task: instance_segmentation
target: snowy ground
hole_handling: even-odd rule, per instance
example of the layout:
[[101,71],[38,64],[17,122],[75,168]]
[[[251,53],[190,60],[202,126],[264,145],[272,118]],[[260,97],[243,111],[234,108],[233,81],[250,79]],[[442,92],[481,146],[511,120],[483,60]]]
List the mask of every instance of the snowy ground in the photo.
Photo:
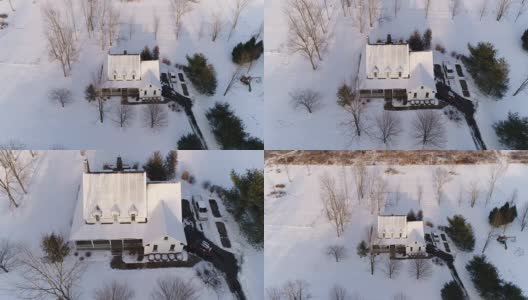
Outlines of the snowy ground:
[[[67,236],[70,230],[77,195],[82,179],[82,162],[86,157],[90,159],[91,169],[101,169],[103,163],[115,161],[115,156],[110,152],[99,152],[89,151],[83,157],[80,151],[41,151],[34,164],[35,170],[29,184],[29,193],[21,199],[21,206],[17,209],[9,208],[4,197],[0,198],[0,238],[7,238],[14,242],[26,244],[31,247],[39,247],[40,236],[51,231],[61,232]],[[196,185],[182,184],[183,198],[194,194],[210,195],[201,189],[202,180],[209,180],[213,183],[227,187],[232,185],[228,175],[231,169],[241,172],[248,168],[263,168],[262,151],[179,151],[178,177],[185,170],[189,170],[197,179]],[[124,271],[112,270],[109,265],[109,253],[98,253],[87,262],[88,268],[82,278],[81,299],[91,299],[94,290],[111,279],[126,281],[135,289],[137,299],[148,299],[150,292],[158,277],[169,274],[192,279],[198,283],[194,270],[186,268]],[[230,250],[234,252],[242,263],[239,278],[248,299],[263,299],[263,252],[250,247],[239,232],[237,225],[226,212],[221,202],[218,202],[233,246]],[[0,299],[14,299],[15,294],[9,289],[17,279],[16,272],[0,274]],[[201,286],[202,295],[200,299],[217,299],[216,294]],[[230,292],[224,292],[219,298],[223,299],[232,299]],[[142,163],[149,154],[145,154],[144,157],[137,155],[133,157]],[[125,164],[134,158],[127,160],[127,156],[123,154]]]
[[[343,237],[337,238],[334,229],[325,217],[320,197],[319,178],[325,173],[334,177],[340,189],[346,187],[351,195],[355,192],[351,166],[298,166],[272,165],[267,163],[265,170],[265,219],[265,288],[282,286],[286,281],[300,279],[308,281],[313,299],[326,299],[333,285],[338,284],[347,288],[350,294],[354,294],[363,299],[391,299],[397,293],[403,292],[411,299],[440,299],[440,291],[444,283],[452,279],[446,266],[433,265],[433,273],[430,278],[418,281],[408,275],[408,262],[403,264],[400,274],[394,279],[389,279],[382,270],[384,257],[376,268],[375,274],[371,276],[368,261],[357,256],[356,249],[359,242],[365,238],[367,228],[376,222],[376,218],[365,205],[360,204],[351,196],[353,203],[351,223],[347,225]],[[393,166],[399,174],[384,173],[388,165],[368,166],[371,172],[377,171],[388,182],[387,205],[383,212],[406,213],[412,208],[415,212],[422,208],[425,221],[432,221],[435,226],[447,224],[446,217],[461,213],[472,224],[476,239],[475,251],[471,253],[458,252],[454,263],[472,299],[480,299],[464,266],[475,255],[480,254],[489,228],[487,216],[492,207],[502,205],[514,190],[518,191],[517,209],[527,203],[528,191],[523,188],[528,174],[528,166],[523,164],[509,164],[506,172],[498,181],[494,197],[486,207],[484,201],[485,188],[491,165],[470,165],[442,166],[455,174],[447,185],[440,206],[433,196],[432,171],[438,166]],[[485,253],[498,270],[503,279],[513,282],[528,294],[528,279],[525,275],[525,267],[528,262],[528,235],[520,230],[520,224],[515,220],[505,233],[518,239],[513,243],[509,243],[507,250],[493,239]],[[348,251],[347,258],[337,263],[324,254],[326,247],[334,244],[344,245]],[[480,197],[474,208],[469,207],[467,190],[469,182],[478,180],[481,190]],[[276,184],[285,184],[286,195],[280,198],[268,196]],[[417,199],[418,184],[423,186],[423,199],[420,206]],[[458,198],[462,190],[463,204],[458,204]]]
[[[97,38],[89,39],[83,24],[79,4],[75,0],[79,35],[80,57],[74,65],[72,75],[64,79],[59,63],[48,60],[40,7],[46,1],[14,0],[15,12],[11,11],[8,1],[0,1],[0,13],[8,13],[9,26],[0,32],[0,106],[0,125],[2,129],[0,143],[16,140],[33,149],[98,149],[119,150],[136,148],[139,137],[142,144],[163,149],[173,149],[181,136],[192,132],[185,113],[169,112],[168,126],[157,133],[144,127],[141,114],[143,106],[135,106],[136,116],[131,127],[121,130],[108,117],[103,124],[99,123],[96,108],[84,100],[84,90],[97,66],[105,61],[107,50],[101,50]],[[199,52],[204,53],[217,71],[218,86],[217,93],[211,97],[195,95],[194,113],[210,149],[218,148],[205,117],[205,111],[217,102],[228,102],[244,123],[248,132],[253,136],[263,138],[263,83],[255,83],[251,94],[242,86],[235,87],[227,96],[221,96],[235,67],[231,60],[231,50],[238,42],[245,41],[258,32],[263,20],[263,0],[255,0],[242,14],[236,31],[228,42],[227,35],[229,26],[230,8],[235,1],[205,0],[193,5],[193,9],[184,19],[180,38],[176,41],[174,32],[169,0],[154,1],[114,2],[119,8],[122,27],[120,39],[129,39],[127,23],[140,24],[145,32],[152,32],[154,12],[161,18],[158,43],[162,57],[166,57],[174,63],[186,64],[185,56]],[[47,94],[50,88],[66,87],[72,90],[75,102],[64,108],[48,101]],[[210,38],[210,15],[219,11],[226,20],[224,30],[214,44]],[[253,65],[250,72],[252,76],[261,77],[263,73],[263,58]],[[108,109],[116,103],[108,103]]]
[[[486,15],[480,20],[479,10],[484,0],[463,0],[459,14],[452,20],[449,11],[449,1],[431,1],[429,17],[425,19],[424,0],[402,0],[398,17],[394,17],[394,0],[382,0],[382,14],[386,17],[383,22],[360,34],[352,17],[343,17],[339,1],[330,1],[333,33],[329,46],[317,71],[313,71],[309,62],[298,54],[289,53],[287,45],[288,25],[283,13],[284,0],[268,0],[265,5],[265,36],[266,44],[265,61],[266,103],[265,112],[266,124],[265,131],[266,149],[384,149],[383,145],[378,144],[365,137],[360,140],[351,141],[341,123],[349,118],[346,112],[336,104],[336,89],[344,80],[349,81],[356,71],[358,54],[363,50],[367,34],[372,41],[383,39],[390,33],[394,39],[407,39],[416,28],[422,33],[427,28],[431,28],[433,33],[433,45],[440,43],[445,46],[448,54],[453,51],[467,55],[467,43],[475,44],[482,41],[492,42],[498,50],[498,57],[505,57],[510,66],[510,88],[503,100],[497,101],[481,95],[471,81],[467,82],[473,99],[478,102],[476,119],[488,149],[501,149],[492,127],[492,123],[506,118],[508,111],[518,112],[522,115],[528,115],[528,107],[525,103],[526,93],[521,93],[515,97],[511,96],[526,75],[527,53],[522,50],[520,38],[528,23],[528,14],[523,15],[515,22],[518,0],[513,3],[505,19],[500,22],[495,21],[495,1],[489,1]],[[323,106],[313,114],[294,110],[289,103],[289,93],[296,89],[313,88],[322,94]],[[466,123],[459,126],[444,117],[447,134],[447,142],[443,149],[476,149]],[[409,135],[410,120],[414,117],[413,112],[400,112],[404,131],[392,149],[414,149],[418,148]],[[368,108],[370,118],[381,111],[381,102]],[[438,57],[435,52],[435,64]]]

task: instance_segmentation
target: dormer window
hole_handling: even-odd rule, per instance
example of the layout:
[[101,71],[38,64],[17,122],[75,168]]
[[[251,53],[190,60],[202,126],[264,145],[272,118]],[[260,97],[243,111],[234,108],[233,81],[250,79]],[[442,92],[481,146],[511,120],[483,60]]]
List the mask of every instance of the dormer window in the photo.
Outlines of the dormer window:
[[374,77],[377,78],[377,72],[374,72]]
[[92,213],[91,213],[94,218],[95,216],[96,221],[99,222],[100,220],[101,214],[102,216],[102,211],[98,205],[96,205],[92,211]]
[[398,72],[398,75],[401,79],[402,75],[402,72]]
[[100,222],[100,216],[98,215],[95,216],[96,222]]
[[131,221],[134,222],[135,222],[136,215],[135,214],[131,214]]
[[113,220],[114,222],[118,222],[118,215],[113,215]]

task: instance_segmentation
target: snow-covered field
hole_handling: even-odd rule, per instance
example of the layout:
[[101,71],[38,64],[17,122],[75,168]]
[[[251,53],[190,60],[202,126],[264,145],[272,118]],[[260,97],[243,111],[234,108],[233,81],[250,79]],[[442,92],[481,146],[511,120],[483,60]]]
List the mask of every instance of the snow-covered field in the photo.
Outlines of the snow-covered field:
[[[330,290],[336,283],[348,289],[349,295],[359,296],[352,299],[390,299],[402,291],[410,299],[439,299],[442,286],[452,278],[447,267],[433,264],[433,272],[430,278],[417,281],[408,274],[409,263],[405,261],[399,274],[392,280],[382,271],[385,257],[377,264],[374,275],[370,276],[370,267],[367,259],[359,257],[356,253],[357,244],[366,237],[367,228],[376,223],[376,217],[365,204],[359,204],[355,196],[355,185],[351,166],[332,165],[328,166],[274,165],[267,161],[265,171],[265,270],[265,288],[281,287],[289,280],[305,280],[314,299],[328,299]],[[367,166],[369,172],[376,172],[388,182],[387,204],[382,212],[405,214],[412,208],[415,212],[422,208],[425,221],[431,221],[435,226],[448,224],[446,218],[461,213],[473,227],[476,239],[475,251],[471,253],[456,251],[455,266],[472,299],[480,299],[465,269],[466,263],[475,255],[480,254],[489,229],[488,214],[491,209],[506,202],[515,189],[518,193],[517,204],[518,211],[527,203],[528,191],[524,187],[528,173],[528,165],[511,163],[498,181],[492,200],[485,206],[486,183],[492,164],[430,166],[426,165],[406,166],[392,166],[398,174],[385,172],[390,165]],[[528,279],[525,275],[525,269],[528,262],[528,234],[520,231],[520,225],[516,219],[506,230],[506,235],[516,237],[516,242],[510,242],[507,250],[493,238],[485,253],[490,262],[497,267],[503,279],[515,283],[528,294]],[[334,227],[328,221],[324,213],[320,195],[320,178],[324,173],[333,176],[339,188],[345,191],[345,185],[352,200],[351,221],[346,227],[343,237],[337,238]],[[447,184],[440,206],[433,195],[432,172],[439,166],[452,172],[451,181]],[[349,253],[339,264],[325,254],[326,247],[336,244],[344,245]],[[479,200],[473,209],[469,206],[468,186],[471,181],[478,181],[481,190]],[[285,196],[278,198],[268,195],[280,184],[284,184]],[[418,185],[423,186],[423,197],[420,205],[418,199]],[[463,201],[459,205],[459,194]]]
[[[506,119],[508,111],[517,112],[524,116],[528,115],[528,107],[525,103],[526,92],[513,97],[513,92],[527,75],[528,55],[522,48],[520,37],[528,27],[528,14],[521,15],[515,22],[519,1],[513,1],[505,18],[500,22],[495,21],[496,1],[478,0],[462,0],[459,12],[452,20],[449,8],[450,1],[432,1],[428,19],[424,13],[425,0],[402,0],[399,14],[394,18],[394,0],[381,0],[383,21],[361,34],[352,18],[343,16],[339,1],[329,1],[331,19],[330,26],[333,31],[329,46],[317,71],[313,71],[308,60],[297,54],[291,54],[287,48],[288,25],[283,12],[285,0],[270,0],[265,2],[265,39],[266,43],[265,60],[266,105],[265,110],[266,125],[265,132],[266,149],[384,149],[383,145],[378,144],[366,137],[351,142],[346,132],[351,130],[339,125],[351,117],[336,103],[337,87],[345,81],[350,81],[357,68],[357,59],[365,44],[367,35],[374,41],[385,38],[390,33],[393,39],[407,39],[415,29],[422,33],[429,27],[433,33],[432,45],[439,43],[446,47],[448,57],[451,51],[468,54],[467,45],[489,40],[498,50],[498,56],[506,59],[510,66],[510,89],[502,100],[491,99],[480,94],[472,82],[468,82],[472,99],[478,102],[476,118],[485,143],[488,149],[502,149],[491,126],[496,121]],[[313,114],[291,108],[289,94],[296,89],[313,88],[322,94],[322,107]],[[468,126],[464,123],[459,126],[444,117],[447,139],[443,149],[475,149]],[[397,112],[401,115],[403,131],[394,149],[414,149],[419,148],[410,137],[410,125],[415,112]],[[382,110],[381,101],[374,100],[368,111],[370,119]],[[479,12],[484,1],[488,2],[487,11],[481,22]],[[439,55],[435,50],[435,64]]]
[[[122,130],[111,121],[109,112],[103,124],[99,123],[96,108],[84,99],[84,90],[98,66],[106,59],[107,49],[102,51],[97,38],[88,38],[83,21],[79,1],[74,1],[79,39],[80,55],[73,67],[72,75],[66,78],[62,74],[60,64],[49,60],[42,22],[41,7],[46,1],[14,0],[15,13],[11,11],[8,1],[0,1],[0,13],[8,13],[9,26],[0,31],[0,122],[1,129],[0,144],[15,140],[32,149],[115,149],[119,150],[136,148],[139,143],[161,149],[173,149],[181,136],[192,132],[186,116],[183,112],[169,112],[168,126],[157,133],[143,126],[142,106],[134,106],[136,116],[131,127]],[[218,148],[204,113],[217,102],[228,102],[245,124],[247,132],[256,137],[263,138],[263,84],[253,83],[253,90],[250,94],[246,88],[239,85],[226,96],[222,96],[235,66],[231,61],[231,50],[239,42],[244,42],[258,32],[263,20],[263,0],[254,0],[241,15],[236,31],[228,41],[227,36],[230,24],[228,20],[235,1],[203,0],[193,6],[192,11],[184,16],[183,26],[179,39],[175,38],[173,21],[169,0],[150,1],[112,1],[119,8],[121,28],[120,39],[129,39],[128,23],[140,24],[145,32],[153,32],[153,14],[160,16],[160,27],[157,43],[160,48],[160,57],[166,57],[173,63],[187,64],[184,56],[202,52],[216,68],[218,83],[217,93],[212,98],[195,94],[194,113],[208,145],[212,149]],[[64,108],[48,100],[48,91],[53,88],[71,88],[75,101]],[[212,13],[221,14],[225,20],[224,29],[217,41],[212,43],[210,36],[210,22]],[[261,77],[263,73],[263,58],[251,68],[251,76]],[[107,103],[108,108],[117,103]],[[56,4],[60,1],[50,1]]]
[[[110,152],[89,151],[82,155],[80,151],[48,151],[39,153],[33,165],[34,169],[28,185],[28,194],[20,199],[20,208],[10,208],[4,196],[0,198],[0,239],[6,238],[13,242],[20,243],[35,248],[39,247],[41,235],[52,231],[69,234],[78,192],[82,179],[82,163],[85,158],[89,158],[92,170],[102,169],[103,163],[114,163],[115,155]],[[183,181],[182,186],[183,197],[189,199],[191,195],[201,193],[204,197],[210,194],[201,188],[201,182],[205,180],[227,187],[232,186],[228,173],[233,169],[239,173],[248,168],[262,168],[263,164],[262,151],[179,151],[178,177],[185,170],[196,176],[197,182],[193,186]],[[198,284],[194,269],[180,268],[123,271],[110,269],[110,253],[94,253],[93,258],[87,261],[87,269],[82,277],[80,287],[81,299],[92,299],[94,290],[112,279],[128,283],[135,291],[135,299],[148,299],[158,277],[169,274],[176,275],[184,279],[192,279]],[[263,299],[263,252],[253,249],[239,233],[238,227],[226,211],[222,203],[218,201],[233,247],[230,251],[243,258],[239,278],[248,299]],[[18,278],[16,268],[14,272],[0,274],[0,300],[16,299],[16,293],[11,289]],[[127,163],[133,161],[144,162],[149,153],[142,155],[123,155],[123,161]],[[217,299],[217,295],[200,284],[201,299]],[[228,292],[227,285],[219,299],[233,299],[232,295]],[[209,237],[215,241],[214,236]]]

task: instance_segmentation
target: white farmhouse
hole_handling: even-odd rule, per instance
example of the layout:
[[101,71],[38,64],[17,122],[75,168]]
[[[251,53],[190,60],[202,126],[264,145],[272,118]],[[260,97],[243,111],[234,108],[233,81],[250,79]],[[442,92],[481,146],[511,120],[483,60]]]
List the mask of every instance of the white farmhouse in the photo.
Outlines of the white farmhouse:
[[182,222],[181,195],[181,186],[179,182],[147,182],[146,172],[140,171],[130,171],[90,172],[88,162],[85,160],[85,170],[83,174],[83,180],[71,230],[70,240],[74,242],[77,250],[110,250],[117,255],[127,250],[146,254],[165,254],[171,257],[187,257],[180,254],[184,251],[184,247],[187,243]]
[[159,101],[161,97],[160,67],[159,60],[142,61],[139,51],[131,53],[127,50],[123,50],[117,53],[115,50],[108,53],[106,67],[106,81],[103,88],[103,94],[111,96],[126,96],[135,98],[139,101]]
[[377,222],[377,240],[375,249],[379,252],[389,252],[392,254],[399,253],[410,256],[419,255],[424,255],[426,252],[426,246],[424,236],[424,232],[423,221],[407,221],[407,216],[403,215],[379,215]]
[[365,72],[361,75],[360,94],[361,98],[383,98],[389,101],[395,106],[437,105],[439,101],[435,98],[436,92],[436,87],[434,77],[433,55],[431,51],[410,51],[408,43],[404,42],[383,42],[372,44],[367,41],[364,57],[364,68],[359,72]]

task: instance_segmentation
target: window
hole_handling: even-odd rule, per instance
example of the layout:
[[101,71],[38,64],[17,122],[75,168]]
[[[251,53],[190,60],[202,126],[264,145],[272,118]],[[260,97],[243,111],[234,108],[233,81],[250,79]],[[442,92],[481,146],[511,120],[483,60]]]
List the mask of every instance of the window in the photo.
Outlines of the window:
[[158,248],[158,245],[153,245],[153,252],[157,252]]
[[421,251],[421,247],[418,247],[418,251],[420,252]]
[[134,222],[135,220],[136,215],[134,214],[132,214],[131,217],[131,221]]
[[390,76],[390,72],[385,73],[387,74],[386,77],[389,78]]
[[166,236],[165,235],[164,240],[168,240],[168,237]]
[[402,238],[402,233],[400,233],[400,238]]
[[377,77],[377,72],[374,72],[374,77]]
[[145,97],[147,95],[147,91],[145,89],[144,93]]
[[385,233],[383,233],[383,238],[385,238]]
[[132,75],[132,79],[135,80],[135,75]]
[[429,96],[429,92],[427,92],[425,96],[427,99]]
[[113,218],[114,222],[118,222],[118,215],[114,215]]
[[117,75],[114,74],[114,80],[118,79],[117,78]]
[[410,247],[410,252],[414,251],[413,250],[413,247]]
[[425,87],[421,86],[421,90],[422,89]]
[[402,72],[399,72],[398,75],[400,77],[402,77]]
[[417,92],[416,94],[415,92],[413,98],[415,98],[416,100],[417,96]]
[[156,90],[154,90],[153,93],[153,95],[156,95]]
[[174,251],[175,249],[175,244],[171,244],[169,251]]
[[100,217],[101,216],[97,215],[94,217],[96,218],[96,222],[100,222]]

